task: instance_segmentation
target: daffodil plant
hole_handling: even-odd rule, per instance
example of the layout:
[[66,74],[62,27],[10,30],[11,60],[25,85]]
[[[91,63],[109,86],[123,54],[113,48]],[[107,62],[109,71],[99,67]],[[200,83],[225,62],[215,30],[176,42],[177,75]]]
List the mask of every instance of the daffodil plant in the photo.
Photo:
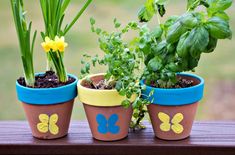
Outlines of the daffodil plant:
[[[140,50],[144,52],[146,68],[143,75],[143,79],[145,79],[147,85],[154,85],[155,87],[166,88],[174,88],[178,81],[177,77],[177,73],[187,71],[194,71],[197,66],[201,56],[204,53],[209,53],[213,52],[217,45],[217,41],[220,39],[231,39],[232,35],[229,24],[229,17],[224,10],[228,9],[232,4],[232,0],[188,0],[187,11],[183,14],[179,16],[171,16],[163,23],[160,22],[160,16],[165,15],[165,8],[166,0],[147,0],[145,4],[141,9],[138,14],[140,22],[149,22],[156,13],[159,25],[155,26],[153,30],[150,30],[147,25],[144,25],[140,28],[139,45]],[[204,9],[199,9],[199,7],[204,7]]]
[[64,27],[62,28],[63,23],[65,15],[65,11],[67,10],[69,3],[70,5],[70,0],[40,0],[40,3],[44,21],[45,28],[45,32],[41,32],[42,39],[45,41],[41,44],[44,50],[47,54],[47,70],[54,70],[55,67],[55,69],[60,82],[66,82],[68,77],[66,71],[63,60],[64,56],[64,53],[65,49],[68,45],[65,41],[65,36],[73,26],[86,9],[92,1],[93,0],[87,0],[83,7],[81,9],[75,16],[71,22]]
[[31,21],[27,27],[26,16],[26,12],[24,9],[24,7],[23,0],[11,0],[11,4],[14,20],[17,33],[20,47],[21,57],[23,65],[24,70],[24,74],[26,83],[26,85],[30,87],[34,87],[35,81],[34,71],[33,60],[33,53],[35,40],[37,32],[37,31],[34,32],[32,40],[31,37],[31,27],[32,23]]

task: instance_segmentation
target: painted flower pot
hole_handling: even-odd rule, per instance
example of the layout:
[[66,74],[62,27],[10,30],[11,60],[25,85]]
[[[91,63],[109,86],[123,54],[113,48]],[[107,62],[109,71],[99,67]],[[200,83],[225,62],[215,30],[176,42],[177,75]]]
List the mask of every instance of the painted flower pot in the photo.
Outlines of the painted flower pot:
[[16,87],[18,98],[23,104],[24,110],[30,126],[33,136],[40,139],[54,139],[62,137],[67,135],[70,122],[71,115],[74,101],[74,99],[77,95],[77,91],[76,87],[78,79],[72,75],[68,75],[76,80],[73,83],[63,86],[55,88],[31,88],[25,87],[16,82]]
[[[78,83],[78,96],[81,102],[83,103],[86,114],[91,131],[92,134],[95,139],[105,141],[113,141],[122,139],[127,137],[132,114],[133,112],[132,107],[126,108],[122,107],[121,102],[126,98],[120,95],[116,90],[105,90],[93,89],[85,87],[84,84],[85,79],[80,80]],[[89,77],[94,83],[98,83],[99,81],[104,79],[104,74],[96,74]],[[132,97],[131,101],[134,101],[135,97]]]
[[[142,93],[145,99],[153,89],[154,91],[153,95],[147,100],[153,101],[152,104],[148,105],[148,109],[150,117],[154,131],[156,137],[166,140],[179,140],[187,138],[190,134],[197,109],[198,103],[203,97],[204,81],[201,77],[195,75],[182,73],[177,75],[189,80],[193,80],[193,86],[188,88],[168,89],[157,88],[146,86],[146,89]],[[145,81],[141,81],[142,86]]]

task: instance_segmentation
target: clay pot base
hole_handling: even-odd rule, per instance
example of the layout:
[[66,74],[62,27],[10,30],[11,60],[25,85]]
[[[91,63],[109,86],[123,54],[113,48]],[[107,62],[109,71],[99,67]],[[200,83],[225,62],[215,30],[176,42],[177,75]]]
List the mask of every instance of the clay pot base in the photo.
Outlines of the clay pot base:
[[131,118],[133,111],[131,106],[127,109],[126,109],[121,106],[106,107],[90,106],[92,105],[83,104],[86,114],[91,131],[94,138],[98,140],[105,141],[115,141],[123,139],[127,137],[128,133],[129,126],[131,119]]
[[50,105],[35,105],[31,104],[23,103],[23,105],[32,133],[32,134],[35,138],[42,139],[55,139],[63,137],[67,135],[72,111],[74,100],[70,100],[70,101],[58,104]]
[[148,105],[148,109],[153,128],[156,137],[160,139],[167,140],[181,140],[186,138],[189,137],[192,127],[195,116],[196,110],[197,110],[198,102],[195,103],[186,105],[178,106],[160,106],[162,105],[152,104]]

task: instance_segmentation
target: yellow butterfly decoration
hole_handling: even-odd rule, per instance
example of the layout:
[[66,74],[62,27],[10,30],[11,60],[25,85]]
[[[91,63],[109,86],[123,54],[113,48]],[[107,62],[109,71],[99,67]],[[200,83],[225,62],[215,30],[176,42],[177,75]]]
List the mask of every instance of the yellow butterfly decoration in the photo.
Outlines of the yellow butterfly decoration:
[[43,133],[47,133],[48,131],[52,134],[55,135],[59,133],[59,128],[56,124],[58,120],[58,116],[57,114],[53,114],[50,116],[46,114],[40,114],[39,117],[40,123],[37,124],[37,128],[39,132]]
[[178,113],[173,116],[172,120],[170,120],[170,116],[162,112],[159,112],[158,114],[158,118],[160,119],[162,123],[160,125],[160,129],[165,132],[167,132],[171,130],[175,133],[178,134],[182,133],[184,129],[182,125],[180,123],[183,119],[184,117],[182,113]]

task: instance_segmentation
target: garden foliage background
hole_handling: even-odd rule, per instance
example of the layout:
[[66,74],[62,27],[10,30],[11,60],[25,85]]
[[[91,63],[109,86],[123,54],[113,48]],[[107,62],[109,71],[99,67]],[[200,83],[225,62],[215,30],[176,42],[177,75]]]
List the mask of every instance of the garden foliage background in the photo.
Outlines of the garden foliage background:
[[[235,119],[234,110],[235,112],[235,37],[231,40],[220,41],[216,50],[211,54],[204,54],[196,71],[196,73],[204,78],[206,83],[205,88],[205,95],[203,100],[200,104],[197,116],[197,120],[216,120],[221,119],[230,120]],[[92,17],[96,18],[98,26],[109,30],[113,30],[113,20],[115,16],[124,26],[128,21],[137,20],[137,14],[138,10],[145,0],[94,0],[86,12],[80,19],[78,23],[68,35],[66,41],[70,44],[65,53],[65,62],[68,72],[79,76],[81,56],[86,52],[92,55],[99,54],[101,53],[98,46],[96,35],[92,34],[90,30],[89,18]],[[10,0],[0,0],[0,120],[21,120],[25,119],[24,113],[20,103],[17,99],[15,89],[15,82],[18,77],[23,75],[18,43],[12,16],[10,4]],[[25,3],[29,18],[33,21],[33,28],[36,28],[40,32],[44,27],[40,10],[39,0],[25,0]],[[37,72],[41,72],[45,71],[46,65],[46,59],[45,54],[39,45],[42,41],[39,35],[38,36],[34,53],[35,69]],[[186,7],[186,0],[171,0],[167,7],[167,12],[166,16],[174,14],[179,14],[183,13]],[[66,19],[67,20],[71,19],[77,10],[85,0],[72,0]],[[78,100],[76,100],[73,113],[73,119],[77,119],[81,120],[85,118],[82,105]],[[227,13],[230,15],[231,29],[235,34],[235,5],[234,3]],[[104,67],[99,67],[92,71],[96,73],[104,71]],[[158,20],[154,20],[151,25],[156,24]],[[132,33],[127,38],[132,37]]]

